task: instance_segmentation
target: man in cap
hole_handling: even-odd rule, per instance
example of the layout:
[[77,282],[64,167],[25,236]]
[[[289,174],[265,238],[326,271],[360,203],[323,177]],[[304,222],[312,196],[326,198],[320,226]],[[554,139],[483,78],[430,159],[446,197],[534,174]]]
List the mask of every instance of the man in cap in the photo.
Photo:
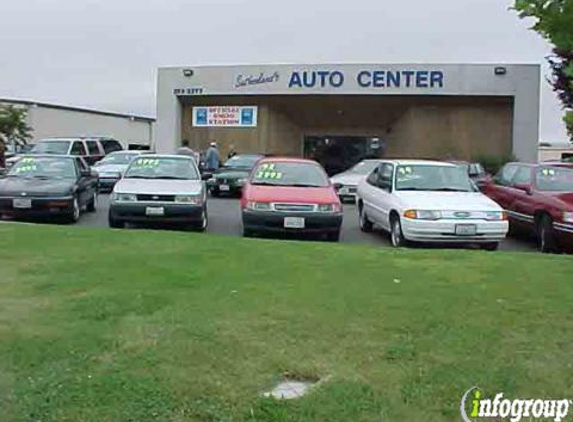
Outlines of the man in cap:
[[220,155],[215,141],[212,141],[206,153],[205,159],[205,163],[208,170],[212,170],[213,171],[218,169],[220,165]]

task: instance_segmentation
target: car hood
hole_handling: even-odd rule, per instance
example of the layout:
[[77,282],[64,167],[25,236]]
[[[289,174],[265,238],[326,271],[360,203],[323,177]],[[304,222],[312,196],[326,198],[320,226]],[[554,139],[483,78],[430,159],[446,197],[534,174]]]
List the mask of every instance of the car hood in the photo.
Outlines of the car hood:
[[193,195],[200,194],[203,186],[203,182],[199,180],[164,180],[142,179],[122,179],[114,186],[114,193],[146,194],[183,195]]
[[543,192],[545,193],[561,202],[567,210],[572,210],[573,212],[573,192]]
[[250,169],[243,168],[245,169],[221,169],[214,173],[213,177],[217,179],[234,179],[247,178],[250,172]]
[[330,181],[334,184],[338,184],[354,186],[358,185],[358,184],[368,176],[357,173],[351,172],[344,172],[346,173],[341,173],[332,177]]
[[336,203],[339,201],[336,193],[332,187],[309,188],[281,186],[256,186],[250,185],[246,194],[247,201],[281,203],[298,203],[329,204]]
[[465,211],[499,211],[503,209],[495,202],[480,192],[435,192],[413,191],[396,191],[395,195],[401,202],[403,206],[411,209],[428,210]]
[[113,164],[105,164],[103,165],[95,166],[94,169],[95,170],[99,173],[119,173],[123,174],[127,168],[128,166],[129,165]]
[[49,179],[37,179],[18,177],[9,177],[4,179],[0,179],[0,196],[16,196],[45,197],[70,195],[73,189],[75,184],[73,180]]

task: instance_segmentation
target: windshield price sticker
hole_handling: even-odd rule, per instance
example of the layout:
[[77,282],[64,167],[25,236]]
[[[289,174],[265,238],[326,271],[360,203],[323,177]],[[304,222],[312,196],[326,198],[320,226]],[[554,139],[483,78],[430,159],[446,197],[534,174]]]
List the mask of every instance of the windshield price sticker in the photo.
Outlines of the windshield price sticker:
[[555,176],[555,170],[553,169],[547,168],[543,168],[541,171],[542,175],[547,177],[554,176]]
[[159,165],[159,161],[158,159],[154,159],[142,158],[134,162],[134,167],[153,168],[157,167]]
[[22,173],[33,172],[37,171],[37,167],[34,162],[33,164],[28,164],[20,166],[19,167],[15,169],[15,171],[17,174]]
[[256,179],[262,179],[279,180],[283,178],[283,173],[276,171],[276,165],[273,163],[264,163],[259,166],[257,170]]
[[409,167],[399,167],[398,170],[398,180],[401,181],[409,180],[413,178],[413,171],[412,167],[407,166]]

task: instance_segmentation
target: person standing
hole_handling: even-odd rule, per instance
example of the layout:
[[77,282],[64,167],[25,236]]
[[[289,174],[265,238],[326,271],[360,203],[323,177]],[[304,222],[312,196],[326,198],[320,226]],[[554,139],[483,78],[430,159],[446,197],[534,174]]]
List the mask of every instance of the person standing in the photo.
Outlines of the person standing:
[[199,154],[189,147],[189,142],[186,138],[182,141],[182,145],[181,147],[177,149],[176,154],[179,155],[183,155],[192,157],[195,161],[198,166],[199,164]]
[[205,161],[207,169],[213,171],[218,169],[220,165],[220,155],[217,146],[216,142],[212,141],[206,153]]

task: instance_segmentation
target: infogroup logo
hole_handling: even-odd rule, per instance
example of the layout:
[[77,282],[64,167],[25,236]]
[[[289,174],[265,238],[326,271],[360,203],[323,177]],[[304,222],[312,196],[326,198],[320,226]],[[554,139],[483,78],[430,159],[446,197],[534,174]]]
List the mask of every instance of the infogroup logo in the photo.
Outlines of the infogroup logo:
[[533,399],[515,399],[511,400],[504,397],[504,393],[499,393],[495,395],[493,399],[484,398],[482,390],[477,387],[472,387],[462,397],[460,408],[462,419],[466,422],[475,422],[480,418],[497,418],[508,419],[512,422],[519,422],[524,418],[547,419],[555,422],[559,422],[568,416],[569,410],[573,405],[573,401],[568,399],[553,400]]

